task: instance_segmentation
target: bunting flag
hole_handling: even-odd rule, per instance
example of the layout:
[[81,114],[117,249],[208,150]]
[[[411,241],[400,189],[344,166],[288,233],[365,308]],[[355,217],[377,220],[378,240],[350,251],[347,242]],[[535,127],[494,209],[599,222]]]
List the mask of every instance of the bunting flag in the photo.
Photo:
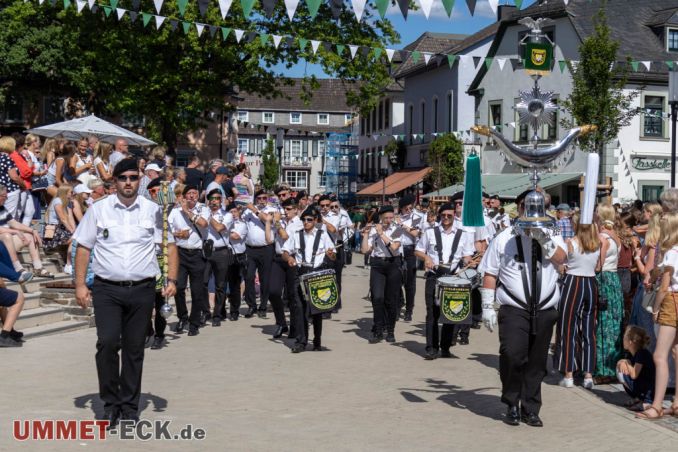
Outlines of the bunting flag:
[[199,12],[202,18],[205,18],[209,4],[209,0],[198,0],[197,2],[198,4]]
[[414,50],[410,55],[411,58],[413,63],[416,64],[417,64],[421,56],[421,52],[417,50]]
[[197,23],[195,23],[196,28],[198,37],[200,37],[201,36],[203,31],[204,31],[205,24]]
[[183,17],[185,13],[186,7],[188,3],[188,0],[177,0],[177,3],[180,15]]
[[112,9],[116,9],[119,2],[119,0],[110,0],[109,3],[110,8]]
[[259,35],[260,41],[263,46],[265,46],[268,42],[269,35],[266,33],[260,33]]
[[170,19],[170,27],[172,32],[177,31],[175,30],[179,27],[178,26],[179,21],[175,19]]
[[478,56],[474,56],[473,59],[474,68],[477,68],[482,58]]
[[390,0],[375,0],[376,6],[381,18],[384,19],[387,10],[390,4]]
[[308,39],[300,38],[298,39],[299,43],[299,47],[301,52],[304,52],[307,44],[308,43]]
[[[137,11],[139,10],[140,4],[140,0],[132,0],[132,5],[134,10]],[[116,4],[117,2],[117,0],[116,0]]]
[[373,51],[374,58],[375,60],[379,60],[381,56],[382,52],[382,49],[380,48],[374,48]]
[[350,52],[352,60],[353,59],[354,59],[356,54],[359,47],[360,46],[354,45],[349,45]]
[[189,30],[190,32],[191,22],[182,21],[182,26],[184,33],[184,34],[188,34]]
[[76,0],[76,8],[78,13],[80,13],[86,4],[87,4],[85,0]]
[[234,31],[236,38],[236,42],[240,42],[244,33],[244,30],[236,29]]
[[670,71],[672,71],[674,67],[674,62],[672,61],[667,61],[665,62]]
[[566,66],[567,65],[566,61],[562,60],[560,60],[559,63],[559,65],[561,73],[563,73]]
[[498,0],[488,0],[489,5],[493,12],[495,16],[497,15],[498,7]]
[[116,8],[116,11],[118,20],[121,20],[127,10],[120,8]]
[[356,17],[356,21],[360,22],[365,9],[366,4],[367,0],[351,0],[352,8]]
[[142,12],[142,18],[143,26],[146,27],[150,21],[150,20],[152,17],[152,15],[148,13]]
[[518,10],[522,9],[522,6],[523,0],[514,0],[514,3],[516,7]]
[[475,12],[476,2],[476,0],[466,0],[467,5],[469,9],[471,16],[473,16]]
[[249,17],[256,1],[257,0],[240,0],[242,9],[243,11],[243,15],[247,18]]
[[160,29],[161,26],[164,22],[166,18],[165,16],[155,15],[154,18],[155,19],[156,29]]
[[275,10],[276,2],[278,0],[262,0],[264,13],[265,13],[266,17],[271,18]]
[[443,5],[448,16],[448,18],[450,17],[454,6],[455,0],[442,0]]
[[505,58],[497,58],[497,61],[500,71],[504,71],[503,70],[506,60]]
[[397,0],[398,5],[404,19],[406,20],[408,15],[409,1],[410,0]]
[[294,16],[299,3],[299,0],[284,0],[285,5],[287,14],[290,20],[292,20]]
[[645,67],[648,72],[650,71],[651,65],[651,61],[642,61],[642,63]]
[[224,20],[229,11],[232,4],[232,0],[218,0],[220,10],[222,18]]
[[276,49],[279,47],[282,37],[283,36],[276,35],[272,35],[273,42],[274,46]]
[[485,65],[487,70],[489,70],[491,67],[493,60],[494,59],[490,57],[486,57],[485,60]]
[[388,61],[391,62],[393,58],[395,51],[394,49],[387,49],[389,48],[385,49],[387,56]]
[[433,3],[433,0],[419,0],[419,2],[421,6],[422,11],[427,19],[428,19],[430,14]]
[[452,69],[452,68],[457,57],[456,55],[447,55],[448,63],[450,69]]
[[433,54],[428,52],[423,52],[424,61],[427,66]]
[[153,1],[155,8],[157,14],[160,14],[161,10],[164,0],[153,0]]
[[318,49],[321,42],[316,40],[311,40],[311,45],[314,56],[316,54]]
[[107,6],[103,6],[104,12],[106,17],[109,17],[110,15],[113,10],[111,7]]
[[226,41],[227,38],[230,33],[231,29],[226,27],[221,27],[222,35],[223,40]]
[[308,8],[311,18],[313,19],[315,18],[317,14],[322,0],[306,0],[306,4]]
[[341,44],[337,44],[336,47],[337,54],[340,56],[342,55],[345,49],[345,46]]
[[[91,11],[94,6],[95,4],[95,0],[87,0],[88,6]],[[42,0],[38,3],[42,4],[44,0]]]
[[636,72],[638,71],[639,63],[638,61],[631,61],[631,65],[632,67],[634,72]]

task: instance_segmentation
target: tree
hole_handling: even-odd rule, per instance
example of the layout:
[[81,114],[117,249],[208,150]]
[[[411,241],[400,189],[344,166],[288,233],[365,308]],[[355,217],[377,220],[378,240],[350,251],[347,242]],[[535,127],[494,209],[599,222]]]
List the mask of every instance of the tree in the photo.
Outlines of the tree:
[[461,141],[456,138],[453,134],[440,135],[431,142],[428,152],[428,165],[433,169],[428,177],[430,183],[437,191],[447,186],[463,182],[464,173],[463,156],[463,147]]
[[384,148],[384,152],[391,162],[395,161],[396,163],[392,165],[396,170],[404,168],[406,163],[407,152],[407,148],[403,140],[391,140]]
[[272,190],[278,183],[279,175],[279,162],[275,150],[273,140],[267,140],[266,147],[262,156],[262,161],[263,171],[260,175],[260,182],[263,187],[268,190]]
[[639,111],[630,107],[634,98],[638,95],[638,91],[625,92],[624,88],[628,80],[628,65],[616,65],[619,43],[610,37],[610,30],[607,24],[604,10],[602,7],[593,19],[595,28],[593,34],[585,39],[579,47],[580,59],[576,66],[570,65],[573,84],[573,91],[563,103],[564,108],[571,114],[571,118],[564,118],[560,123],[568,129],[577,125],[590,124],[597,126],[597,131],[578,139],[582,150],[599,153],[602,160],[605,145],[617,137],[620,129],[630,124],[631,120]]
[[[129,12],[119,21],[115,9],[106,14],[103,6],[92,12],[87,8],[77,14],[74,2],[64,9],[62,2],[26,3],[22,0],[15,0],[0,9],[0,93],[10,91],[34,96],[34,105],[44,94],[65,95],[84,100],[89,112],[106,116],[127,115],[144,118],[149,136],[173,149],[176,145],[178,135],[202,128],[212,120],[210,113],[233,108],[225,100],[233,89],[273,97],[282,95],[281,86],[292,82],[280,76],[275,67],[280,64],[289,66],[303,60],[321,65],[328,74],[346,80],[349,103],[362,111],[371,110],[389,79],[385,54],[376,59],[373,54],[360,52],[351,60],[346,47],[343,55],[338,55],[336,49],[322,46],[315,52],[311,49],[310,39],[382,48],[400,39],[388,20],[379,20],[372,10],[366,10],[362,22],[357,22],[348,3],[324,2],[313,20],[305,3],[300,3],[293,21],[287,18],[284,2],[277,2],[269,17],[259,1],[250,17],[244,17],[240,2],[234,2],[226,19],[222,20],[216,2],[210,2],[205,18],[200,14],[198,2],[188,2],[183,19],[225,28],[206,28],[199,38],[193,25],[185,31],[181,20],[174,31],[168,19],[157,31],[153,18],[144,21],[141,13],[133,23]],[[176,1],[165,1],[162,7],[162,15],[181,19]],[[305,100],[309,99],[318,84],[314,76],[304,79]],[[154,12],[152,0],[141,0],[139,11]],[[272,42],[272,34],[294,37],[284,40],[276,49]],[[234,28],[246,31],[239,44],[234,41]],[[126,1],[123,8],[131,8]]]

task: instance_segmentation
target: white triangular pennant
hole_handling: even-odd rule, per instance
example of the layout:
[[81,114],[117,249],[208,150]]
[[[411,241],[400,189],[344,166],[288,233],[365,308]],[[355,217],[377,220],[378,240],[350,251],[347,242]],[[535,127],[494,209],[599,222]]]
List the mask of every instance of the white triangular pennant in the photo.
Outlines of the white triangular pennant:
[[569,2],[569,0],[563,0],[565,5],[567,6]]
[[316,54],[318,49],[321,42],[316,40],[311,40],[311,45],[314,55]]
[[394,55],[395,51],[394,49],[387,49],[389,48],[385,49],[389,63],[392,59]]
[[299,0],[286,0],[284,1],[285,5],[287,14],[290,20],[292,20],[295,14],[297,7],[299,3]]
[[497,15],[498,5],[498,0],[488,0],[489,5],[493,12],[495,16]]
[[[41,6],[44,2],[44,0],[38,0],[38,1]],[[28,0],[25,1],[27,2]]]
[[422,10],[426,18],[428,19],[430,14],[433,2],[433,0],[419,0]]
[[516,122],[510,122],[509,125],[511,128],[515,128],[516,126]]
[[80,13],[84,8],[86,4],[87,4],[85,0],[76,0],[76,2],[77,12]]
[[460,55],[459,57],[462,63],[465,64],[472,63],[472,56],[468,55]]
[[423,54],[424,60],[427,66],[432,56],[432,53],[425,52],[421,53]]
[[641,63],[644,65],[647,71],[650,71],[651,65],[651,61],[642,61]]
[[244,34],[244,30],[235,29],[234,32],[236,37],[236,41],[239,43],[242,38]]
[[276,47],[277,49],[281,41],[282,37],[283,36],[276,35],[272,35],[272,37],[275,49]]
[[[95,3],[95,0],[87,0],[88,6],[90,10],[91,10]],[[40,3],[42,4],[42,0]]]
[[354,45],[349,45],[350,53],[351,53],[351,57],[352,59],[356,57],[355,56],[359,47],[360,46]]
[[156,29],[160,29],[161,26],[166,18],[165,16],[155,15],[154,17],[155,19]]
[[496,60],[499,66],[501,72],[502,71],[503,71],[504,66],[506,62],[506,59],[504,58],[497,58]]
[[352,7],[356,17],[357,21],[360,21],[364,12],[365,7],[366,3],[367,0],[352,0]]
[[198,37],[200,37],[205,28],[205,24],[197,23],[195,23],[195,24],[197,31]]
[[220,11],[222,16],[222,19],[225,19],[226,15],[227,15],[232,4],[232,0],[218,0],[219,4]]
[[116,12],[117,14],[118,20],[121,20],[124,15],[127,11],[126,9],[118,8],[116,8]]
[[159,14],[161,10],[164,0],[153,0],[156,11]]

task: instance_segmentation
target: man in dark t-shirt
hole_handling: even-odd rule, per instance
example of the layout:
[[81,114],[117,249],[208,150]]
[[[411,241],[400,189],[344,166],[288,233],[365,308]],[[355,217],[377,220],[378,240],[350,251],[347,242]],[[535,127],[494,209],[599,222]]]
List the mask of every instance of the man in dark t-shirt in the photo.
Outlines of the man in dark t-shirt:
[[200,160],[198,156],[192,156],[185,170],[186,176],[185,186],[194,186],[198,188],[199,192],[203,189],[203,185],[204,173],[197,168],[200,164]]

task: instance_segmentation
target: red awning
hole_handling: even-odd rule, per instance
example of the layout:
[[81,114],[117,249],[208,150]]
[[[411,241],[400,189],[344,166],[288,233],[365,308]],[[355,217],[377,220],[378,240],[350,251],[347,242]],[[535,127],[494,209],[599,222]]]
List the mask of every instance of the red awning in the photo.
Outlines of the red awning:
[[381,196],[382,194],[389,195],[395,194],[422,181],[429,173],[432,169],[427,167],[422,169],[397,172],[390,175],[384,180],[375,183],[363,189],[357,193],[357,196]]

